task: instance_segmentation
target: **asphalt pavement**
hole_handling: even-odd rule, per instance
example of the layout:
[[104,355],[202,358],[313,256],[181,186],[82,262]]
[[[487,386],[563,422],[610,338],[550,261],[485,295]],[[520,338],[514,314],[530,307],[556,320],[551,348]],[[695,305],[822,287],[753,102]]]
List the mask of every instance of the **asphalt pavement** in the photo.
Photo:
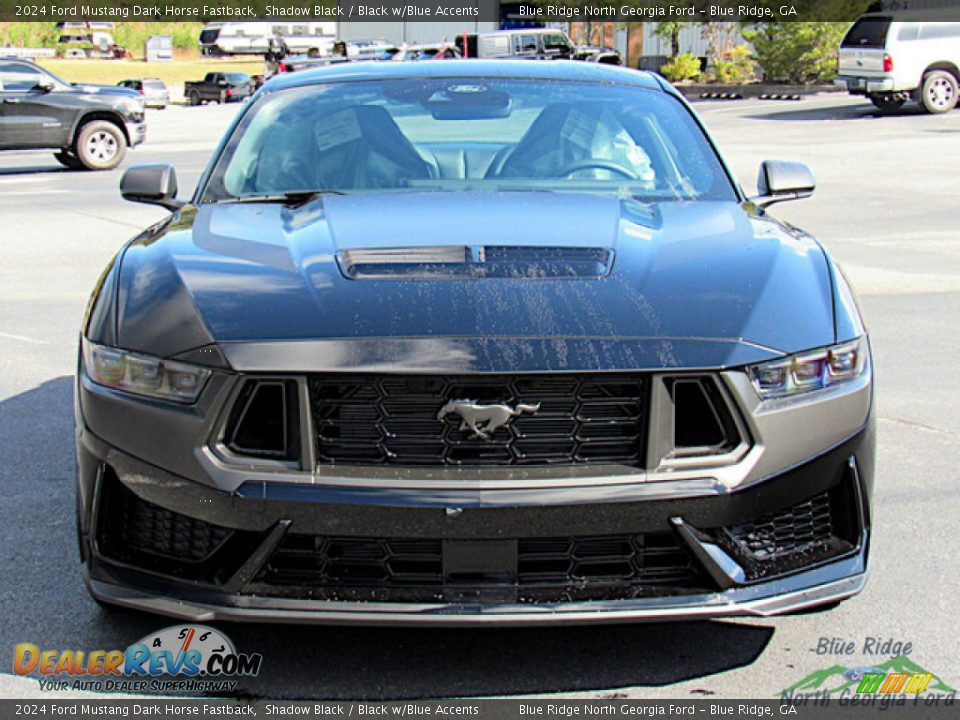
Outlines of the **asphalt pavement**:
[[[752,191],[760,160],[770,158],[806,161],[819,179],[816,194],[809,200],[778,205],[773,213],[816,234],[837,257],[859,293],[874,347],[878,395],[879,440],[870,582],[863,594],[827,613],[754,620],[538,629],[402,630],[244,625],[222,625],[239,650],[264,654],[261,676],[241,682],[243,695],[278,698],[382,699],[523,694],[665,698],[771,698],[808,674],[835,665],[874,665],[886,658],[861,652],[868,637],[911,642],[910,659],[956,689],[959,685],[956,519],[960,514],[960,433],[957,320],[960,316],[960,110],[940,117],[909,110],[882,118],[865,102],[830,93],[796,102],[742,101],[695,104],[744,187]],[[79,576],[73,520],[72,382],[79,326],[89,294],[106,263],[126,240],[164,215],[161,209],[122,202],[117,187],[121,172],[89,173],[63,170],[47,152],[0,153],[0,497],[0,620],[0,697],[43,697],[36,680],[11,676],[13,645],[29,641],[43,648],[104,649],[123,647],[169,624],[166,619],[132,612],[106,613],[87,596]],[[164,161],[175,163],[184,193],[190,191],[238,106],[210,106],[149,112],[148,143],[130,153],[127,162]],[[837,658],[815,652],[823,637],[855,642],[855,655]]]

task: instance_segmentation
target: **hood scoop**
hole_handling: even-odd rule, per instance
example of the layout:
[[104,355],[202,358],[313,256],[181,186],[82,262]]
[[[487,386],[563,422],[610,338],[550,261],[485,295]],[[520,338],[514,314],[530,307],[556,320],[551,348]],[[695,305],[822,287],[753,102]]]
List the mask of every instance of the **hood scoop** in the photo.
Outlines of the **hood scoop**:
[[495,278],[533,280],[542,279],[599,279],[608,275],[612,267],[614,254],[612,249],[589,247],[500,246],[461,246],[374,248],[349,249],[340,251],[337,256],[338,265],[345,278],[356,280],[422,279],[472,279]]

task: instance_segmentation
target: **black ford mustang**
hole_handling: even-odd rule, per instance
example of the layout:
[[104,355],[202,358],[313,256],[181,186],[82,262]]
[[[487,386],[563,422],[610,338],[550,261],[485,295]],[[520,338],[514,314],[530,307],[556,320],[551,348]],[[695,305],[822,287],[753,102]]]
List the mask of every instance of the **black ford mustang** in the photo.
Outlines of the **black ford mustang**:
[[472,62],[419,64],[349,64],[270,81],[241,112],[188,203],[177,200],[174,170],[167,165],[133,166],[121,182],[125,198],[167,206],[172,214],[125,246],[101,277],[83,327],[77,387],[78,523],[84,577],[97,600],[192,619],[446,624],[583,622],[774,614],[833,604],[860,591],[866,578],[874,452],[871,358],[866,333],[846,279],[817,240],[766,215],[765,205],[811,194],[814,183],[805,166],[764,162],[758,197],[745,198],[691,110],[669,85],[649,74],[581,63]]

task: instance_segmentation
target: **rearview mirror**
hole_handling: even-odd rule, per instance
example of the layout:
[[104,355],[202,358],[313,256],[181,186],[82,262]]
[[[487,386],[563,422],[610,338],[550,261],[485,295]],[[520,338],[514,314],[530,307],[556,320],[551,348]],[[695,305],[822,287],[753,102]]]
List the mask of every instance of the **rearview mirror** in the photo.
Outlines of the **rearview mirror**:
[[123,198],[130,201],[158,205],[173,211],[183,206],[184,202],[176,199],[178,188],[174,167],[168,163],[134,164],[126,170],[120,182],[120,190]]
[[750,199],[756,204],[763,208],[777,202],[806,198],[811,196],[815,188],[816,183],[811,171],[805,164],[797,162],[768,160],[761,163],[757,183],[759,196]]

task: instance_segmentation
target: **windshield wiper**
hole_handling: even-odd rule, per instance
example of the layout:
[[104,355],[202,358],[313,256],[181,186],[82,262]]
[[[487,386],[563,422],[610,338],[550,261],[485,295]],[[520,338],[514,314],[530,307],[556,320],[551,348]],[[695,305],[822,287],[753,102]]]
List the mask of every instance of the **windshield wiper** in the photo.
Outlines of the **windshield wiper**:
[[314,199],[327,195],[345,195],[344,191],[333,189],[320,189],[318,190],[299,190],[280,193],[271,193],[230,198],[218,201],[218,204],[274,203],[295,206],[304,204]]

